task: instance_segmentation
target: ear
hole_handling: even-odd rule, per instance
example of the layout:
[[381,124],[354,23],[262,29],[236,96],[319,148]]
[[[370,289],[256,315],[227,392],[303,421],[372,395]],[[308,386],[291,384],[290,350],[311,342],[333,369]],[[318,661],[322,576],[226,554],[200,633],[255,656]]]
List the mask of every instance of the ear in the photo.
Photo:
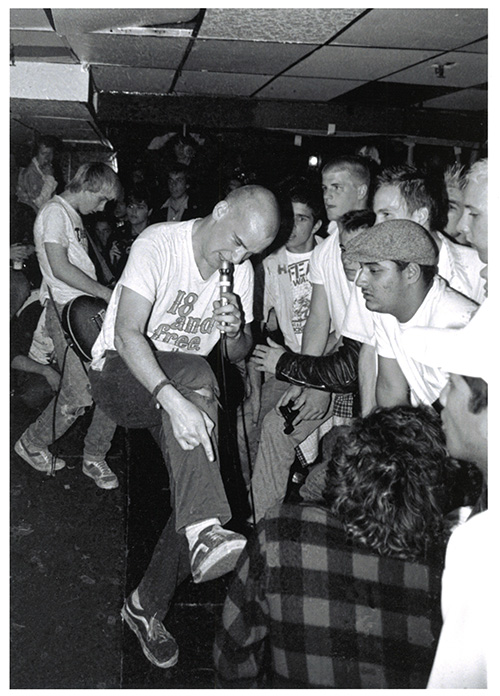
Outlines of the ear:
[[427,228],[428,223],[429,219],[429,209],[426,207],[421,207],[413,212],[411,216],[411,220],[421,225],[422,227]]
[[317,232],[318,232],[322,225],[322,220],[320,219],[318,219],[314,226],[312,230],[311,235],[313,235]]
[[410,284],[414,284],[420,279],[421,275],[421,269],[418,263],[410,262],[406,268],[403,271],[409,283]]
[[362,200],[366,198],[368,194],[368,187],[366,184],[362,184],[357,187],[358,195],[358,200]]
[[215,206],[212,212],[212,217],[216,222],[226,215],[229,209],[229,206],[226,200],[220,200]]

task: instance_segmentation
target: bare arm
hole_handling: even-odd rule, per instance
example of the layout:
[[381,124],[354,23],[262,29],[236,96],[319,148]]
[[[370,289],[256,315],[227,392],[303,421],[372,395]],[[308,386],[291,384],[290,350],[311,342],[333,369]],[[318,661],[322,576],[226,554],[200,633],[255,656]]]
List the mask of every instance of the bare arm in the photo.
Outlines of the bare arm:
[[111,289],[107,288],[91,278],[84,272],[69,261],[66,248],[60,244],[50,242],[44,244],[48,259],[53,275],[59,280],[74,288],[78,289],[87,294],[101,298],[108,302],[112,293]]
[[358,380],[361,404],[361,415],[365,418],[377,405],[376,393],[377,373],[377,356],[375,347],[368,344],[362,344],[358,359]]
[[[115,326],[115,341],[116,349],[138,381],[151,393],[166,376],[157,361],[145,335],[145,330],[152,306],[151,302],[131,289],[123,287],[120,295]],[[167,384],[158,392],[157,399],[163,409],[169,414],[175,438],[183,449],[189,450],[201,444],[205,450],[208,459],[213,462],[214,454],[210,438],[214,424],[207,414],[183,396],[174,386]]]
[[379,356],[378,359],[378,373],[376,385],[376,393],[377,405],[383,407],[391,407],[401,405],[409,405],[409,385],[396,360]]
[[313,284],[309,315],[305,325],[302,339],[301,354],[314,355],[318,356],[323,354],[329,337],[330,316],[327,297],[325,289],[323,285]]

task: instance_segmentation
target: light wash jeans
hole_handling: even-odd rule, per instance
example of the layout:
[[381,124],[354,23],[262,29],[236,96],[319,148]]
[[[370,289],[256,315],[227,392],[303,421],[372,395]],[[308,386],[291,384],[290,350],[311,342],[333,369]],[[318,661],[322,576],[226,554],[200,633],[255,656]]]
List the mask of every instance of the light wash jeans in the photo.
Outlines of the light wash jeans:
[[[45,448],[63,435],[77,419],[93,404],[87,372],[75,352],[68,346],[53,303],[49,298],[47,307],[46,328],[53,341],[57,360],[62,376],[60,392],[49,404],[34,423],[28,428],[23,437],[36,449]],[[117,424],[96,406],[93,416],[84,440],[84,457],[97,461],[104,459],[111,446]],[[57,310],[60,316],[64,307],[57,305]]]
[[[283,501],[286,493],[290,470],[295,458],[295,448],[302,443],[325,422],[332,418],[334,407],[334,398],[332,398],[330,406],[325,416],[321,419],[303,421],[296,426],[293,432],[288,435],[284,433],[284,418],[273,408],[264,418],[261,431],[259,447],[253,471],[251,483],[255,520],[259,521],[271,506]],[[332,427],[348,424],[352,419],[333,416]]]
[[281,397],[291,386],[288,382],[277,380],[275,376],[271,376],[262,384],[260,409],[257,423],[253,423],[249,400],[244,401],[238,409],[237,420],[238,447],[242,472],[247,486],[249,486],[253,467],[256,460],[264,417],[274,408]]

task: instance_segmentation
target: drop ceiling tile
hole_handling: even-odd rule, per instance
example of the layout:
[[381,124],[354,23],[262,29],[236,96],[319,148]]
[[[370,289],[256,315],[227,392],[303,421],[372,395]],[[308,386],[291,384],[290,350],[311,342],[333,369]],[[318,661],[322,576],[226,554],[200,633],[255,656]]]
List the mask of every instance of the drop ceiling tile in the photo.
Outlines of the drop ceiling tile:
[[484,39],[479,41],[475,42],[457,50],[457,51],[464,52],[488,54],[488,39]]
[[309,43],[322,43],[326,42],[363,12],[363,9],[311,9],[307,8],[295,9],[262,9],[246,8],[240,9],[218,8],[208,8],[198,35],[201,38],[218,38],[280,42]]
[[57,31],[62,34],[70,34],[74,32],[76,26],[81,33],[123,27],[132,27],[155,26],[172,23],[187,22],[194,18],[199,11],[198,9],[148,9],[142,8],[132,9],[128,8],[114,9],[78,9],[74,8],[68,9],[57,8],[52,10],[52,14]]
[[313,45],[283,44],[262,42],[244,41],[202,40],[198,39],[195,43],[184,66],[185,70],[206,70],[212,72],[228,72],[248,74],[273,75],[280,72],[315,48]]
[[19,60],[57,62],[66,62],[73,63],[77,62],[74,56],[68,48],[62,38],[52,31],[26,30],[28,31],[14,30],[10,32],[11,45],[13,48],[14,60]]
[[487,110],[488,106],[488,94],[486,90],[466,89],[423,102],[422,106],[425,108],[447,109],[465,111],[474,111]]
[[360,84],[359,82],[347,80],[341,80],[314,78],[288,77],[283,76],[276,79],[257,93],[259,98],[274,99],[299,100],[307,100],[321,102],[326,102],[341,94],[350,91]]
[[219,95],[246,97],[250,96],[254,92],[271,79],[271,75],[247,75],[239,73],[216,73],[203,71],[199,72],[189,71],[183,71],[175,86],[175,93]]
[[368,80],[377,79],[393,72],[427,59],[432,57],[437,53],[430,51],[426,51],[354,47],[335,45],[329,45],[319,49],[286,72],[286,75],[313,77]]
[[449,50],[483,37],[488,33],[487,24],[487,9],[374,9],[341,34],[337,42],[346,44],[385,47]]
[[54,118],[55,120],[64,119],[88,119],[90,115],[87,105],[81,102],[71,101],[29,100],[14,98],[10,100],[10,107],[11,113],[23,117],[30,114],[34,114],[38,117]]
[[95,66],[92,70],[92,77],[97,91],[157,94],[165,94],[169,92],[175,74],[175,70],[171,70],[147,68],[134,68],[123,66]]
[[17,9],[10,9],[10,27],[13,29],[40,29],[54,31],[49,21],[45,10],[41,9]]
[[189,38],[171,37],[149,37],[92,33],[90,34],[73,34],[66,37],[70,46],[78,57],[80,61],[92,64],[117,65],[151,68],[176,69],[183,57],[189,42]]
[[[487,56],[482,54],[451,52],[439,56],[419,65],[399,72],[382,80],[385,81],[393,81],[414,84],[437,85],[443,84],[450,87],[460,87],[465,88],[486,82],[488,78],[487,73]],[[437,76],[435,65],[443,65],[445,78],[441,78]],[[451,65],[446,66],[447,62]]]

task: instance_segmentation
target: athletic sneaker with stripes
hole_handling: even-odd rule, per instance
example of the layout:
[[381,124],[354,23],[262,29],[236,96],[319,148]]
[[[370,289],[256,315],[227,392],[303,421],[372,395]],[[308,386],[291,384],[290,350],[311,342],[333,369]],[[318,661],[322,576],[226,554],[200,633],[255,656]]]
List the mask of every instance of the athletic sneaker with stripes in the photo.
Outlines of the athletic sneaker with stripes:
[[198,583],[205,582],[222,576],[234,570],[238,559],[247,542],[246,538],[242,535],[223,528],[219,524],[214,524],[200,531],[198,538],[190,551],[190,560],[193,582]]
[[179,651],[177,644],[173,636],[169,633],[161,622],[154,616],[148,615],[144,610],[137,607],[133,600],[132,594],[126,600],[121,612],[121,616],[138,638],[144,654],[151,663],[158,667],[166,669],[173,666],[177,663]]
[[23,434],[15,444],[14,449],[17,454],[25,461],[38,471],[49,473],[53,470],[55,471],[60,470],[66,466],[66,462],[60,458],[55,456],[46,448],[37,449],[26,440]]

